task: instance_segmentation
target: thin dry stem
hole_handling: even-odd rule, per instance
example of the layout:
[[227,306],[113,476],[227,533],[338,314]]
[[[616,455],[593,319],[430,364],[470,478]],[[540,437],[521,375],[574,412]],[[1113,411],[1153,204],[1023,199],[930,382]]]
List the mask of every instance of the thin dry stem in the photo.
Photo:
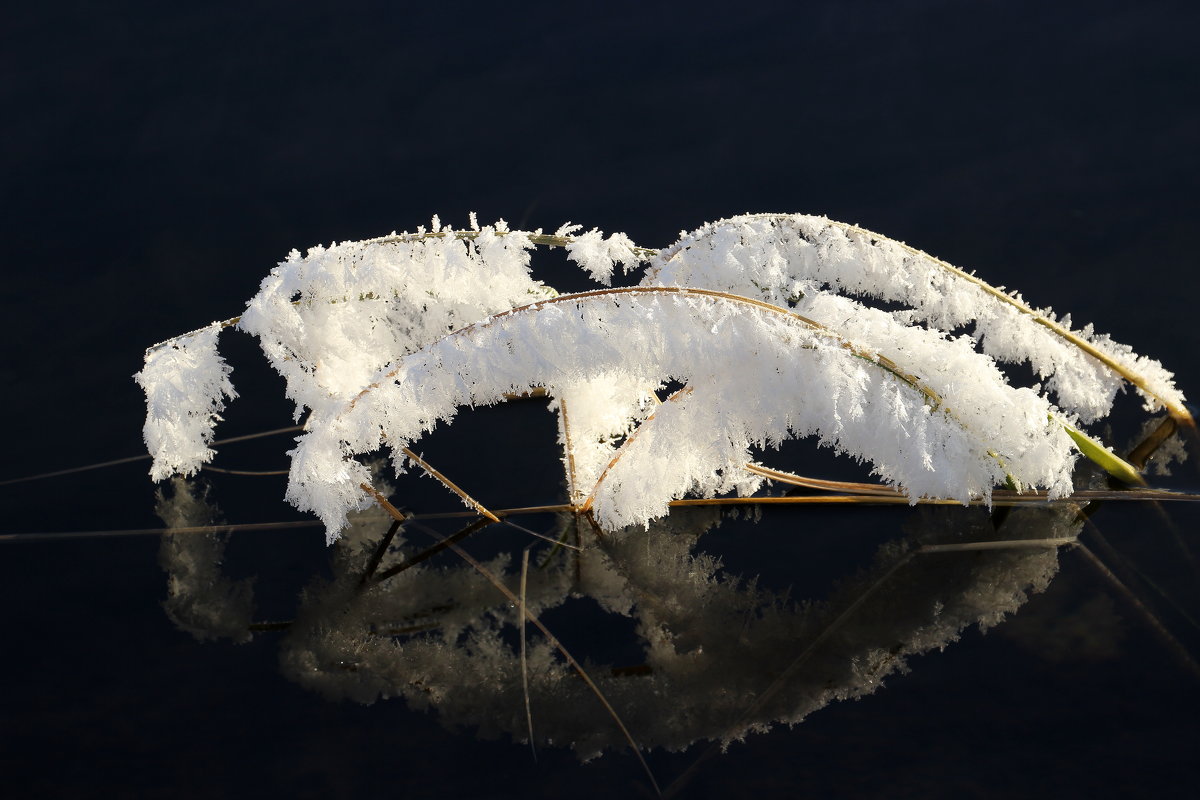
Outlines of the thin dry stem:
[[480,514],[494,522],[501,521],[497,516],[477,501],[444,475],[433,467],[407,447],[401,447],[402,452],[411,460],[418,465],[428,474],[440,482],[457,495]]
[[407,518],[407,516],[394,507],[386,497],[368,484],[363,483],[359,486],[368,494],[395,520],[403,523]]
[[520,578],[518,618],[519,617],[520,664],[524,702],[529,742],[533,758],[537,761],[537,752],[535,742],[529,688],[526,641],[526,596],[529,554],[529,545],[523,549]]
[[568,496],[572,506],[578,505],[580,493],[577,483],[575,460],[566,400],[559,399],[559,410],[563,431],[567,465],[567,480]]
[[763,497],[733,497],[680,499],[668,502],[670,507],[737,505],[880,505],[905,506],[911,505],[982,506],[1037,505],[1076,505],[1081,501],[1199,501],[1200,494],[1188,494],[1154,490],[1079,490],[1069,497],[1051,499],[1044,493],[1018,493],[1007,490],[997,490],[992,493],[991,502],[981,499],[973,499],[965,503],[951,499],[926,498],[912,499],[902,495],[867,495],[863,494]]
[[[0,480],[0,486],[15,484],[99,469],[151,459],[149,452],[141,455],[127,457],[44,473],[29,475],[23,477]],[[303,426],[297,425],[277,429],[223,439],[212,442],[212,446],[217,446],[265,437],[279,434],[304,430]]]
[[[648,416],[639,427],[628,436],[623,442],[600,475],[583,503],[578,510],[582,513],[587,513],[591,510],[596,493],[612,469],[627,451],[629,447],[646,425],[652,424],[657,412]],[[694,390],[689,386],[685,386],[671,395],[665,402],[673,402],[689,394]]]
[[749,463],[744,466],[748,471],[778,482],[785,483],[805,488],[827,491],[836,491],[866,495],[875,495],[891,497],[901,497],[905,495],[892,488],[879,484],[837,481],[811,478],[777,470],[754,463]]

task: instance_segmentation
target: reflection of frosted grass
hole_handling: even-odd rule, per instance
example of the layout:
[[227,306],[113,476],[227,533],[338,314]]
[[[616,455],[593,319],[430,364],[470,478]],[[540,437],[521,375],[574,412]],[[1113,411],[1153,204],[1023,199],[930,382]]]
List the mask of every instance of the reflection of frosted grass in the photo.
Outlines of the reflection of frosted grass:
[[[1068,501],[1051,503],[1014,494],[1009,515],[928,504],[908,539],[882,547],[872,567],[843,581],[842,588],[824,602],[801,604],[718,575],[718,561],[695,549],[698,535],[721,521],[718,507],[684,507],[649,531],[625,530],[603,536],[585,549],[544,557],[545,570],[528,571],[530,548],[554,551],[539,539],[519,554],[480,562],[460,548],[465,539],[496,524],[472,511],[414,515],[376,505],[357,516],[347,535],[333,547],[334,581],[309,587],[294,622],[252,624],[248,632],[285,631],[282,661],[289,677],[328,696],[369,702],[381,696],[405,698],[414,708],[436,707],[444,725],[480,727],[485,735],[503,734],[530,742],[572,742],[585,759],[624,742],[681,750],[701,738],[724,744],[775,724],[793,724],[828,703],[873,692],[912,655],[943,647],[968,626],[992,627],[1047,583],[1057,568],[1058,547],[1078,548],[1081,503],[1113,497],[1157,497],[1155,492],[1082,490]],[[576,661],[543,625],[542,636],[527,642],[521,627],[580,591],[594,597],[609,613],[632,615],[647,653],[644,664],[587,663],[588,679],[570,678]],[[878,486],[793,477],[818,496],[772,498],[715,498],[704,503],[907,503],[907,499],[878,494]],[[415,548],[410,533],[439,518],[469,521],[454,543]],[[467,569],[432,566],[437,550],[451,549],[474,564]],[[591,542],[594,530],[585,515],[566,514],[565,539],[575,529]],[[561,505],[490,510],[502,523],[519,514],[571,509]],[[590,683],[604,700],[591,704],[580,692]],[[681,788],[707,755],[666,791]],[[516,645],[504,641],[505,630],[516,630]],[[854,489],[864,494],[831,494]]]

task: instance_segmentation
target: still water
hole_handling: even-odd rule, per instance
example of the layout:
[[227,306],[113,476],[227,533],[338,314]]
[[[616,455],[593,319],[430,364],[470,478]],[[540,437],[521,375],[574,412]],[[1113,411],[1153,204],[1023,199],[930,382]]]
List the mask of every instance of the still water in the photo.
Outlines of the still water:
[[[142,796],[210,796],[235,784],[241,794],[346,797],[382,792],[416,797],[653,796],[652,783],[679,796],[1184,796],[1197,777],[1195,711],[1200,710],[1194,506],[1186,503],[1099,503],[1083,522],[1074,506],[1007,508],[833,506],[680,508],[661,523],[600,538],[570,516],[530,512],[484,528],[416,564],[414,558],[475,519],[433,480],[407,475],[392,481],[390,496],[414,516],[387,539],[392,519],[378,508],[362,513],[339,543],[326,548],[322,531],[279,503],[283,479],[210,472],[150,489],[138,463],[4,489],[39,500],[54,526],[92,534],[2,543],[7,616],[5,773],[20,795],[100,796],[114,787]],[[542,400],[475,412],[429,438],[426,457],[494,508],[558,501],[554,447],[527,445],[553,431]],[[216,464],[236,469],[277,467],[291,433],[222,447]],[[95,534],[88,520],[116,520],[101,498],[115,494],[146,506],[123,517],[176,532]],[[848,477],[852,468],[797,445],[775,456]],[[525,556],[525,604],[555,639],[527,624],[522,638],[518,612]],[[213,531],[212,525],[288,521],[292,524]]]
[[[518,618],[508,599],[452,549],[360,589],[388,520],[365,517],[351,539],[328,549],[322,531],[283,503],[283,478],[205,472],[189,487],[153,486],[141,461],[0,487],[0,794],[6,797],[652,797],[651,781],[613,717],[621,720],[660,788],[687,797],[1189,797],[1200,781],[1198,510],[1193,504],[1102,503],[1082,525],[1066,512],[858,506],[683,510],[661,525],[600,541],[551,514],[525,514],[457,542],[510,592],[517,592],[527,547],[526,602],[612,705],[612,715],[540,631],[527,624],[523,682]],[[5,10],[0,88],[8,112],[0,155],[5,256],[0,314],[8,328],[0,375],[6,450],[0,480],[139,454],[140,392],[130,379],[146,345],[239,311],[266,271],[291,249],[413,228],[437,213],[461,226],[469,213],[551,231],[570,219],[658,247],[704,222],[747,211],[820,212],[901,239],[1111,333],[1174,370],[1185,393],[1198,392],[1194,264],[1199,179],[1195,3],[949,3],[932,0],[812,3],[671,4],[29,4]],[[422,443],[427,459],[492,508],[552,504],[564,498],[552,415],[532,402],[466,414]],[[428,478],[397,479],[393,499],[417,518],[394,536],[373,574],[381,576],[467,524],[457,500]],[[243,400],[230,405],[220,435],[234,437],[291,425],[291,410],[253,343],[234,339],[227,350]],[[222,446],[215,466],[233,471],[286,469],[287,434]],[[817,477],[858,480],[863,474],[801,442],[763,462]],[[1154,485],[1195,491],[1197,455]],[[283,523],[288,525],[163,535],[164,525]],[[1141,413],[1131,410],[1104,438],[1119,445],[1135,439]],[[527,531],[586,547],[560,549]]]

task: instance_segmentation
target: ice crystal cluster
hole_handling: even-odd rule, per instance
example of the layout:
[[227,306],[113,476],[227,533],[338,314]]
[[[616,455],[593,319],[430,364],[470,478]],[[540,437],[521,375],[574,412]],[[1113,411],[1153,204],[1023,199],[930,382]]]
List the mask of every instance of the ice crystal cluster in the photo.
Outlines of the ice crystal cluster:
[[[755,449],[803,436],[869,462],[878,478],[916,498],[986,499],[997,484],[1046,489],[1052,497],[1069,494],[1079,426],[1107,415],[1117,391],[1130,381],[1152,408],[1182,409],[1182,398],[1164,367],[1087,328],[1073,330],[1070,323],[910,247],[852,226],[804,215],[749,215],[706,225],[659,252],[636,248],[627,236],[565,226],[552,235],[508,230],[504,223],[455,231],[434,220],[431,229],[292,253],[268,275],[236,326],[258,337],[266,357],[287,381],[287,394],[309,418],[292,456],[287,499],[324,520],[331,541],[346,524],[347,514],[368,505],[370,476],[358,457],[389,448],[400,471],[406,447],[463,407],[493,404],[516,392],[544,387],[558,418],[571,503],[610,530],[662,517],[673,498],[756,492],[762,479],[745,468]],[[154,457],[153,478],[192,473],[213,456],[209,445],[225,399],[235,396],[215,343],[223,322],[152,348],[138,380],[148,394],[146,441]],[[627,271],[641,259],[651,263],[639,284],[563,296],[530,276],[530,254],[537,244],[560,245],[592,278],[608,286],[618,265]],[[1028,362],[1044,383],[1020,388],[1008,383],[996,362]],[[663,402],[655,393],[672,380],[685,387]],[[870,307],[869,300],[884,301],[893,311]]]

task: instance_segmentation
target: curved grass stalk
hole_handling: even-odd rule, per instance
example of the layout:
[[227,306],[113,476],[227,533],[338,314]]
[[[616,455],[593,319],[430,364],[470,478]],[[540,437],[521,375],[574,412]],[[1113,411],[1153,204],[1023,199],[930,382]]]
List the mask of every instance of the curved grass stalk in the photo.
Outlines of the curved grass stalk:
[[[1154,389],[1146,378],[1116,360],[1059,323],[1050,319],[1021,300],[971,274],[929,254],[903,243],[895,243],[901,248],[918,257],[925,259],[958,278],[974,285],[999,301],[1012,307],[1019,312],[1073,346],[1092,357],[1145,393],[1159,401],[1173,418],[1194,428],[1195,420],[1186,406]],[[830,224],[848,231],[879,239],[887,238],[873,232],[853,225],[831,221]],[[1140,477],[1133,482],[1140,482]]]
[[[921,393],[934,410],[941,410],[944,401],[937,393],[922,384],[919,378],[906,372],[892,360],[864,349],[822,324],[778,306],[755,299],[725,292],[696,288],[637,286],[595,290],[558,296],[500,312],[481,322],[469,325],[446,334],[440,341],[446,341],[459,336],[468,336],[478,330],[489,328],[510,316],[532,312],[554,305],[571,303],[592,298],[603,298],[627,295],[702,297],[723,300],[738,305],[745,305],[789,319],[828,339],[857,357],[892,374],[905,384]],[[399,373],[399,368],[386,372],[382,377],[364,388],[349,404],[352,409],[360,398],[377,389],[384,381],[395,378]]]
[[[434,239],[452,238],[459,241],[472,241],[478,238],[481,230],[442,230],[396,234],[365,240],[357,243],[365,246],[370,245],[401,243],[412,243]],[[571,235],[553,235],[534,232],[495,230],[493,235],[504,236],[516,233],[524,233],[532,244],[549,247],[566,247],[575,242],[579,237]],[[206,325],[159,342],[147,348],[145,352],[149,354],[183,339],[215,327],[222,329],[238,325],[242,317],[238,315]],[[660,250],[635,246],[632,251],[644,260],[656,257]],[[368,293],[360,296],[359,300],[378,299]],[[295,300],[292,305],[299,305],[303,300]]]
[[748,471],[768,479],[800,487],[824,491],[848,492],[855,494],[894,497],[903,497],[902,493],[886,485],[857,482],[836,481],[810,478],[770,468],[754,463],[749,463],[744,466]]
[[[498,313],[487,319],[451,332],[417,354],[426,365],[429,359],[443,358],[432,353],[450,354],[462,346],[452,344],[457,340],[476,336],[514,316],[535,314],[541,310],[572,303],[582,308],[591,301],[611,300],[625,296],[665,297],[708,303],[726,303],[738,308],[784,319],[897,379],[897,384],[917,393],[930,409],[938,411],[962,430],[970,430],[947,406],[939,394],[893,361],[866,350],[826,327],[786,309],[758,300],[711,290],[641,286],[593,291],[547,299]],[[406,357],[361,391],[330,422],[335,427],[366,398],[386,384],[400,383],[399,376],[408,369],[411,360]],[[482,395],[463,395],[453,402],[490,403],[496,400],[487,388]],[[511,391],[518,384],[554,381],[552,376],[512,378],[514,384],[503,391]],[[611,469],[637,437],[630,436],[605,474],[611,474]],[[442,417],[450,411],[426,409],[420,413],[425,418]],[[396,436],[391,431],[385,435],[398,441],[412,435],[413,431]],[[599,481],[582,508],[590,509]],[[468,384],[488,375],[468,377],[458,373]],[[989,454],[1005,469],[994,451]],[[812,348],[812,344],[798,344],[797,348]],[[428,366],[419,368],[419,373],[427,372]],[[386,401],[376,411],[382,413]]]
[[[876,242],[884,242],[932,265],[957,279],[975,287],[999,303],[1008,306],[1096,361],[1161,404],[1176,421],[1195,429],[1196,423],[1191,413],[1178,397],[1170,396],[1145,375],[1123,363],[1065,326],[1033,308],[1022,300],[949,263],[911,246],[858,226],[822,218],[822,223],[849,233],[860,235]],[[770,213],[745,215],[736,219],[758,219],[784,223],[803,215]],[[691,242],[682,241],[661,251],[660,256],[662,265],[672,260],[698,239]],[[654,280],[662,266],[647,273],[646,281]]]

